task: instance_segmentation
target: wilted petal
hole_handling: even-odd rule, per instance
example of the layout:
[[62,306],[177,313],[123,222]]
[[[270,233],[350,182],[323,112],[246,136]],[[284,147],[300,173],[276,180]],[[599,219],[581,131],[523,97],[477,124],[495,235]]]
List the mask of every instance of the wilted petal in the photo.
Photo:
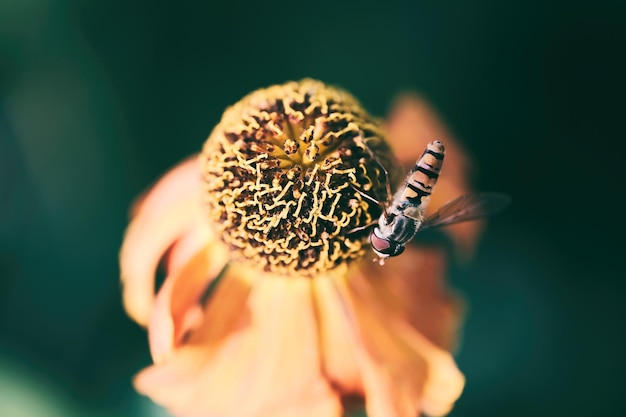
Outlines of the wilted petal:
[[[207,220],[203,215],[193,223],[185,234],[172,245],[167,254],[167,258],[165,264],[168,275],[175,274],[188,263],[191,258],[207,245],[207,243],[218,239],[215,234],[211,229]],[[221,259],[225,260],[226,258]]]
[[241,277],[251,272],[241,268],[233,268],[226,276],[209,303],[205,315],[205,324],[193,333],[188,342],[174,353],[165,363],[148,368],[137,377],[136,385],[139,390],[165,406],[177,415],[188,416],[230,416],[253,417],[265,415],[290,417],[313,416],[341,416],[341,407],[338,397],[321,374],[319,340],[311,289],[311,280],[303,278],[259,277],[263,273],[255,273],[256,279],[245,308],[242,304],[247,286]]
[[153,358],[156,363],[162,362],[174,347],[178,346],[187,333],[201,324],[203,318],[202,297],[210,283],[217,277],[224,267],[228,258],[228,251],[226,246],[217,241],[213,241],[197,252],[187,261],[185,265],[175,269],[169,274],[158,294],[152,312],[149,328],[150,347]]
[[154,286],[155,274],[159,261],[170,245],[180,238],[201,215],[201,181],[197,158],[192,158],[182,163],[167,174],[143,197],[135,210],[135,216],[127,228],[120,254],[120,265],[124,305],[129,315],[140,324],[146,325],[149,319],[151,307],[154,300]]
[[343,392],[358,394],[363,394],[361,375],[355,355],[355,348],[354,323],[351,311],[349,311],[332,277],[319,277],[313,280],[316,307],[319,323],[324,375]]
[[364,349],[359,357],[365,386],[366,406],[370,417],[396,416],[401,417],[413,416],[420,410],[432,415],[438,415],[447,412],[460,395],[464,384],[464,378],[458,370],[450,353],[437,347],[420,334],[397,314],[396,309],[378,297],[381,281],[361,279],[357,273],[349,283],[349,299],[352,303],[356,319],[362,332],[360,336]]
[[362,267],[363,277],[376,287],[377,296],[382,303],[395,306],[398,316],[412,325],[417,331],[439,347],[448,350],[455,349],[463,310],[461,299],[449,289],[445,282],[448,266],[448,256],[443,248],[433,247],[417,247],[409,244],[402,255],[386,263],[383,267],[373,263],[367,264]]
[[[249,282],[241,276],[227,273],[215,290],[205,311],[204,320],[201,327],[191,334],[186,344],[169,355],[166,361],[147,368],[136,377],[135,384],[138,391],[152,398],[156,402],[169,408],[179,409],[188,404],[188,401],[197,385],[196,377],[203,372],[202,366],[214,357],[215,346],[223,343],[226,338],[234,339],[241,335],[241,330],[249,326],[250,321],[249,312],[246,306],[251,288]],[[211,350],[205,340],[211,343]],[[234,268],[229,271],[234,273]]]
[[[335,296],[326,284],[316,286],[325,289],[317,293],[321,303],[338,314],[332,318],[321,316],[322,337],[333,334],[332,328],[343,328],[347,331],[335,341],[344,358],[352,353],[354,365],[345,366],[338,361],[325,361],[326,366],[339,366],[339,369],[325,369],[341,387],[352,387],[355,391],[364,393],[368,417],[415,417],[420,411],[435,415],[445,414],[460,395],[465,380],[457,368],[451,355],[421,335],[399,314],[397,306],[388,303],[378,295],[384,277],[371,281],[356,272],[346,281],[337,281],[338,292]],[[332,346],[328,343],[324,355],[332,358]],[[341,371],[347,371],[345,380]],[[360,378],[360,383],[354,379]]]

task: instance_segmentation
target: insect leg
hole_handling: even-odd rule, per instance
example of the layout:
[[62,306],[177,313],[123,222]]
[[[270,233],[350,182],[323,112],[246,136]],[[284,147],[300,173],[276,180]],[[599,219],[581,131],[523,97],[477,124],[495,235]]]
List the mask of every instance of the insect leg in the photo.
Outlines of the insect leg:
[[350,184],[351,187],[357,192],[367,199],[380,206],[383,207],[384,210],[385,206],[384,204],[373,197],[369,195],[355,186],[354,184]]
[[365,225],[354,228],[347,232],[348,235],[353,234],[371,227],[379,223],[378,222],[377,220],[375,221],[373,221]]
[[392,201],[393,196],[391,190],[389,174],[385,166],[381,163],[379,159],[363,138],[360,138],[361,143],[366,151],[367,151],[372,158],[379,166],[382,170],[384,174],[385,179],[385,184],[387,196],[387,201]]

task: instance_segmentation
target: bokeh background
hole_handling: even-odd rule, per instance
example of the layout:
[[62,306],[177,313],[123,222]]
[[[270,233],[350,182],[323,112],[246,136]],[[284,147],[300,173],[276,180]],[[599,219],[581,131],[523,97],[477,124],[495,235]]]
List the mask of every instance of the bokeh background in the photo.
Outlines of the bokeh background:
[[374,114],[384,116],[396,94],[408,90],[420,92],[432,103],[478,163],[473,180],[478,189],[503,191],[513,196],[514,206],[491,222],[474,261],[465,268],[453,268],[452,281],[471,303],[458,360],[468,385],[451,416],[542,416],[625,415],[621,384],[624,373],[624,289],[622,224],[624,113],[625,2],[617,1],[378,1],[252,2],[0,0],[0,416],[164,416],[164,412],[133,392],[129,378],[150,361],[145,333],[121,311],[117,256],[131,200],[174,163],[199,150],[224,108],[255,88],[308,76],[346,87]]

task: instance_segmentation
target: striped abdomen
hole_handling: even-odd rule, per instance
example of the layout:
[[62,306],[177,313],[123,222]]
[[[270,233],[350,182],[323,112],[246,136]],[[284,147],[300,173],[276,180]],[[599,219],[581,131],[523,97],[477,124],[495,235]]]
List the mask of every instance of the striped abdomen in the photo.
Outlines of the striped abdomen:
[[406,184],[404,188],[396,198],[400,200],[394,203],[407,204],[414,207],[420,206],[425,203],[437,181],[443,162],[445,151],[442,142],[435,141],[428,144],[426,149],[422,155],[418,160],[406,179]]

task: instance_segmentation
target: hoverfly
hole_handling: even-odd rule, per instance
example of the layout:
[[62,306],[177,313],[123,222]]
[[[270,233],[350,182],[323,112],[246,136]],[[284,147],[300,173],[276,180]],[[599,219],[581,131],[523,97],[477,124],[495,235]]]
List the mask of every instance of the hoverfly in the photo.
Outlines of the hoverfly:
[[[445,152],[443,143],[439,141],[429,143],[421,156],[410,171],[395,194],[391,195],[388,178],[386,183],[388,196],[387,201],[383,204],[354,186],[355,190],[368,199],[382,206],[384,211],[376,222],[351,230],[352,233],[374,226],[370,232],[369,240],[373,250],[377,256],[374,260],[383,265],[386,259],[400,255],[404,251],[406,243],[412,240],[418,231],[481,218],[495,214],[508,206],[511,200],[509,196],[498,193],[480,193],[463,195],[444,205],[431,215],[425,217],[425,212],[430,196],[439,176],[443,163]],[[376,159],[375,154],[366,146],[367,151]],[[388,176],[386,169],[379,163],[386,176]]]

